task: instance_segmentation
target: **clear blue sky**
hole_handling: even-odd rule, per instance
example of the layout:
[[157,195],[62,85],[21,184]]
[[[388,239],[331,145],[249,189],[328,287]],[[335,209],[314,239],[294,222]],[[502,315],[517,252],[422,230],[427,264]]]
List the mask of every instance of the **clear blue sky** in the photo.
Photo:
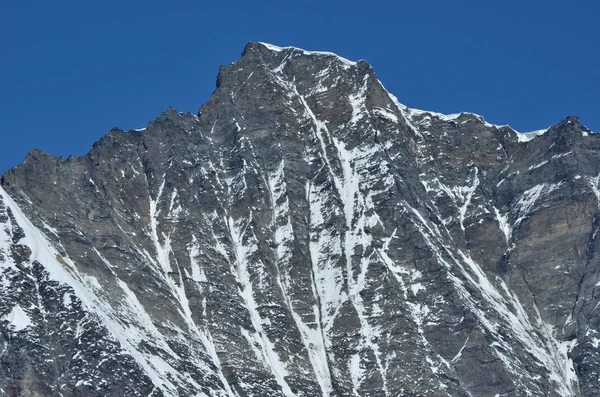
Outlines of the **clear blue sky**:
[[84,155],[94,142],[115,126],[124,129],[141,128],[171,105],[181,111],[197,111],[214,89],[218,66],[237,60],[247,41],[263,41],[278,45],[331,51],[353,60],[368,59],[385,86],[407,106],[447,113],[469,111],[481,114],[491,123],[509,124],[521,132],[547,127],[574,113],[593,131],[600,131],[600,4],[596,1],[412,1],[211,1],[112,1],[34,1],[1,1],[0,11],[0,172],[21,162],[29,148],[35,147],[57,155]]

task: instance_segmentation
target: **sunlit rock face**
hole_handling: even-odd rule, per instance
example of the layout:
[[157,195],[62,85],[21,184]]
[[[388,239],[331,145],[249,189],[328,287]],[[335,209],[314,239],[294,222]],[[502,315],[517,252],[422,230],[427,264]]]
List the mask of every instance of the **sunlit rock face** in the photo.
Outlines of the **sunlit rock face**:
[[57,158],[33,149],[22,164],[2,176],[0,192],[0,396],[422,396],[599,396],[599,260],[600,139],[571,117],[548,129],[521,135],[507,126],[494,126],[473,114],[446,115],[406,108],[384,89],[367,61],[351,62],[334,55],[249,42],[240,60],[220,69],[215,93],[196,115],[168,110],[139,131],[110,130],[84,157]]

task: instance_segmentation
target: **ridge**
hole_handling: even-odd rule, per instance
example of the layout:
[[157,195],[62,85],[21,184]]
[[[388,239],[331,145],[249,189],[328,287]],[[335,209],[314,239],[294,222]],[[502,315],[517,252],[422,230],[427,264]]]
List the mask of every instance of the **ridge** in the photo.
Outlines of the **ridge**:
[[350,67],[355,65],[358,63],[355,61],[351,61],[347,59],[332,52],[322,51],[308,51],[298,47],[291,46],[281,47],[271,44],[263,42],[256,42],[271,51],[277,52],[288,51],[298,51],[306,55],[314,55],[331,57],[335,57],[344,64]]
[[[563,122],[560,122],[548,127],[531,131],[523,132],[517,130],[508,125],[493,124],[486,121],[482,115],[466,111],[450,114],[445,114],[434,111],[412,108],[398,101],[397,97],[391,93],[378,81],[383,88],[401,111],[404,117],[413,122],[427,116],[434,117],[439,120],[445,122],[455,122],[462,117],[474,117],[487,127],[499,129],[508,128],[516,134],[518,142],[526,143],[539,136],[543,135],[551,128],[557,126]],[[346,67],[354,67],[363,60],[353,61],[347,59],[332,52],[306,50],[299,47],[291,46],[279,46],[264,42],[251,42],[247,43],[242,53],[242,59],[246,53],[258,47],[265,50],[275,53],[295,51],[307,56],[315,56],[332,58],[337,60]],[[168,122],[180,115],[188,113],[195,117],[192,113],[186,112],[179,112],[170,105],[166,110],[148,124]],[[59,159],[60,158],[38,149],[32,149],[25,157],[24,161],[31,157],[36,158],[41,155],[48,156]],[[565,120],[574,118],[581,127],[583,136],[600,134],[600,132],[593,132],[579,122],[577,116],[569,116]],[[114,126],[107,134],[93,143],[92,148],[102,141],[112,132],[126,132]],[[148,127],[130,129],[128,132],[132,132],[145,133]],[[219,89],[222,70],[223,66],[218,74],[217,83],[217,90]],[[5,174],[11,170],[5,170]],[[236,64],[239,60],[231,64]],[[85,157],[86,155],[77,157]]]
[[494,126],[472,113],[445,115],[407,108],[385,89],[366,62],[348,64],[332,55],[250,42],[240,60],[220,68],[218,87],[197,115],[168,109],[142,129],[125,132],[115,127],[83,157],[60,160],[34,150],[26,162],[3,175],[0,199],[0,393],[119,396],[189,396],[239,397],[245,395],[286,397],[523,395],[569,397],[599,395],[600,323],[597,264],[600,255],[600,143],[572,115],[525,145],[509,127]]

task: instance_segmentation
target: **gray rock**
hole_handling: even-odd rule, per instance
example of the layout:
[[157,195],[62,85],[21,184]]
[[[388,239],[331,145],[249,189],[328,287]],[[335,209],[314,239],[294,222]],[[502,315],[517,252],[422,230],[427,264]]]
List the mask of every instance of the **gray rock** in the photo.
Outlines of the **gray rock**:
[[598,258],[600,139],[571,116],[536,137],[486,123],[481,116],[465,113],[449,116],[406,108],[385,90],[367,61],[353,63],[333,55],[249,42],[240,60],[220,69],[214,94],[195,116],[169,108],[142,131],[112,130],[83,157],[58,158],[32,149],[22,164],[1,176],[0,207],[0,396],[470,396],[600,396],[599,378]]

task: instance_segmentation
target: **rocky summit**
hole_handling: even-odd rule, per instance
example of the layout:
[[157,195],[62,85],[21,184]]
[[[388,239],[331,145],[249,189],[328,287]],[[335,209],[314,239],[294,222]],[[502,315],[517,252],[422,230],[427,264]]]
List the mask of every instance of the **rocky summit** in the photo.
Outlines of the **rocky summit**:
[[249,42],[239,60],[220,69],[214,94],[196,115],[169,109],[141,130],[112,130],[83,157],[60,158],[32,149],[22,164],[2,175],[0,193],[0,396],[211,396],[356,397],[437,396],[600,396],[600,260],[600,134],[594,134],[572,116],[546,130],[524,133],[489,123],[471,112],[452,115],[409,109],[388,93],[367,61],[352,62],[333,54]]

